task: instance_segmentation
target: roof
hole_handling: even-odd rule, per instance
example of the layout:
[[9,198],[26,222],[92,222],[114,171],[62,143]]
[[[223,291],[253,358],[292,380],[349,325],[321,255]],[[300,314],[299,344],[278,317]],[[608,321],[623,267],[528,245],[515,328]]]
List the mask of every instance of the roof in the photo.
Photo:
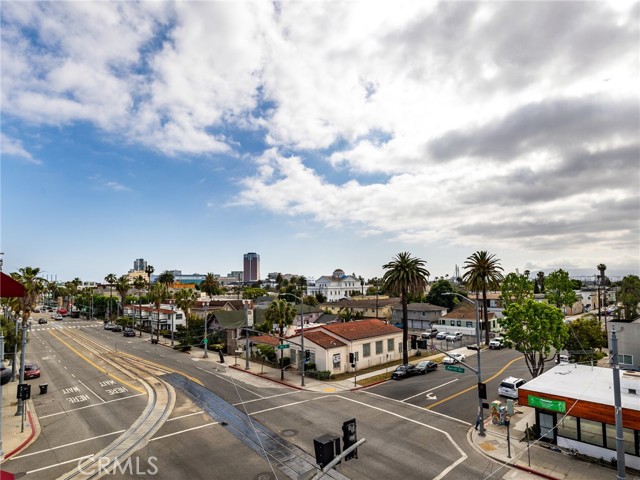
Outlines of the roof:
[[[246,316],[244,311],[239,311],[235,310],[233,311],[217,310],[208,315],[209,318],[214,317],[222,328],[227,329],[241,328],[246,326]],[[254,324],[256,321],[254,317]],[[261,323],[258,320],[257,323]]]
[[276,346],[280,344],[280,342],[278,338],[267,335],[257,335],[259,336],[250,337],[250,340],[254,343],[265,344],[273,346]]
[[[560,364],[529,381],[519,389],[536,393],[555,395],[612,406],[614,405],[613,379],[614,369],[574,364]],[[636,394],[629,393],[629,388],[634,388],[634,382],[636,390],[640,390],[640,374],[633,372],[625,372],[621,377],[621,389],[622,407],[633,410],[640,411],[640,397]]]
[[24,297],[25,293],[25,288],[22,284],[15,280],[10,276],[0,272],[0,297],[4,298],[11,297]]
[[[463,304],[442,317],[444,319],[464,319],[475,320],[476,314],[475,307],[467,304]],[[478,315],[481,319],[483,314],[482,308],[478,308]],[[492,312],[488,312],[489,319],[494,318],[495,314]]]
[[351,341],[356,340],[393,334],[401,332],[402,330],[394,326],[377,319],[364,320],[341,323],[329,324],[323,326],[322,328],[328,331]]
[[[411,303],[407,305],[407,311],[440,311],[447,310],[447,307],[441,306],[436,305],[428,303]],[[400,305],[395,305],[393,309],[400,309],[403,307]]]
[[326,302],[319,305],[320,308],[334,308],[338,307],[355,308],[369,308],[376,309],[376,302],[378,308],[381,308],[397,305],[401,303],[401,298],[381,298],[377,300],[368,298],[363,300],[349,299],[343,299],[333,302]]
[[325,349],[329,349],[333,348],[346,346],[345,343],[335,338],[320,330],[312,330],[314,331],[305,332],[305,341],[310,341],[321,347]]

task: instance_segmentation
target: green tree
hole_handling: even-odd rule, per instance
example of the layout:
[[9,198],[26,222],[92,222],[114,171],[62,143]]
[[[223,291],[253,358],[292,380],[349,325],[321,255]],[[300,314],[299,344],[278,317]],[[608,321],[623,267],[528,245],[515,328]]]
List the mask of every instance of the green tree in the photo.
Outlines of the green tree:
[[303,303],[310,306],[318,306],[318,300],[316,296],[310,295],[305,295],[303,298]]
[[186,323],[186,327],[189,331],[191,328],[190,324],[191,318],[191,309],[195,304],[197,300],[197,295],[195,290],[189,289],[180,289],[176,294],[176,304],[178,308],[182,310],[185,314]]
[[572,281],[569,277],[569,273],[562,269],[551,272],[547,277],[545,283],[545,297],[550,304],[554,305],[558,308],[562,309],[562,307],[571,307],[577,302],[578,298]]
[[314,293],[314,295],[317,300],[318,304],[321,304],[326,302],[327,301],[327,297],[321,292],[319,291]]
[[602,328],[600,323],[593,315],[589,315],[576,319],[568,325],[568,338],[565,347],[573,356],[577,362],[587,362],[598,359],[593,349],[603,349],[607,344],[607,340],[606,335]]
[[423,294],[428,284],[427,278],[430,274],[424,267],[426,262],[420,258],[414,257],[408,252],[401,252],[396,255],[392,261],[382,266],[385,271],[383,278],[384,290],[401,297],[402,308],[403,340],[403,364],[408,364],[408,329],[407,312],[408,298],[410,294]]
[[453,309],[457,304],[458,302],[455,295],[444,295],[448,293],[458,293],[456,289],[452,286],[451,282],[446,279],[439,279],[433,283],[425,299],[427,303],[440,306],[445,307],[449,310]]
[[528,279],[527,275],[521,275],[512,272],[507,275],[502,282],[501,287],[501,299],[503,308],[512,303],[524,303],[525,300],[534,298],[534,282]]
[[[141,304],[142,304],[141,300],[141,296],[142,290],[146,288],[148,284],[147,280],[141,276],[136,276],[133,282],[133,287],[137,290],[138,294],[139,318],[139,326],[142,327],[141,316],[142,318]],[[140,332],[139,333],[142,337],[142,329],[140,328]]]
[[628,275],[623,278],[617,294],[617,301],[622,303],[622,308],[624,315],[624,319],[629,320],[635,320],[638,316],[638,305],[640,302],[640,278],[635,275]]
[[25,296],[15,298],[11,304],[14,311],[21,316],[23,324],[26,325],[44,289],[44,284],[41,278],[38,277],[41,269],[32,267],[19,268],[18,272],[11,273],[11,277],[19,282],[24,286],[25,292]]
[[107,321],[110,321],[112,313],[111,314],[112,298],[112,290],[113,284],[115,284],[117,280],[117,278],[115,274],[111,273],[104,278],[105,282],[109,285],[110,293],[110,297],[107,312]]
[[126,275],[122,275],[117,279],[115,288],[119,295],[121,300],[121,306],[123,310],[126,302],[126,296],[131,286],[130,278]]
[[545,362],[554,359],[551,353],[552,347],[557,351],[562,349],[567,342],[568,332],[562,312],[554,306],[528,299],[521,303],[511,303],[504,309],[504,317],[498,320],[504,331],[505,346],[523,353],[529,371],[534,378],[544,372]]
[[500,260],[495,258],[494,254],[489,255],[487,251],[478,251],[466,259],[464,268],[467,270],[462,277],[468,288],[476,293],[476,298],[479,291],[482,295],[483,302],[482,307],[485,332],[485,344],[488,345],[490,340],[490,325],[488,318],[487,291],[497,289],[502,279],[502,275],[500,272],[504,269],[499,265]]
[[537,290],[538,291],[534,290],[534,293],[544,293],[545,291],[545,276],[544,272],[540,271],[539,271],[536,276],[536,284]]
[[243,289],[242,296],[243,299],[250,299],[254,300],[267,294],[267,292],[265,289],[252,287],[247,287]]
[[76,277],[71,281],[65,282],[65,287],[68,293],[68,298],[67,307],[69,310],[69,305],[70,303],[75,305],[75,300],[77,295],[79,291],[79,286],[83,283],[80,279]]
[[[266,322],[271,325],[277,324],[279,329],[279,339],[281,345],[283,342],[285,327],[292,325],[296,312],[294,305],[283,299],[278,298],[271,302],[268,307],[265,314]],[[281,368],[283,367],[283,349],[280,349],[280,360]],[[281,380],[284,380],[284,370],[281,369]]]

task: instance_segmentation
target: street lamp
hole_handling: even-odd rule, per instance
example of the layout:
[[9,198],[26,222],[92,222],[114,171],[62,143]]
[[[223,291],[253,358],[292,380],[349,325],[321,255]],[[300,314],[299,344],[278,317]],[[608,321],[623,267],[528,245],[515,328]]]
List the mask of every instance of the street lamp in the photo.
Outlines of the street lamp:
[[458,293],[451,292],[441,294],[443,295],[448,296],[454,295],[474,305],[476,327],[475,325],[476,335],[477,357],[477,369],[476,371],[478,387],[478,405],[479,435],[483,437],[485,436],[483,401],[480,390],[482,381],[481,380],[481,368],[480,345],[479,314],[478,316],[478,303]]
[[174,311],[175,305],[173,304],[173,300],[169,300],[171,312],[171,346],[173,349],[174,345]]
[[204,331],[205,333],[203,343],[204,341],[204,351],[203,358],[208,358],[208,350],[207,352],[208,344],[208,307],[209,301],[208,299],[205,305],[204,327]]
[[304,387],[305,385],[305,363],[306,357],[305,359],[304,340],[304,328],[303,305],[303,300],[295,295],[290,293],[284,293],[281,295],[288,295],[293,297],[300,301],[300,309],[301,331],[301,386]]

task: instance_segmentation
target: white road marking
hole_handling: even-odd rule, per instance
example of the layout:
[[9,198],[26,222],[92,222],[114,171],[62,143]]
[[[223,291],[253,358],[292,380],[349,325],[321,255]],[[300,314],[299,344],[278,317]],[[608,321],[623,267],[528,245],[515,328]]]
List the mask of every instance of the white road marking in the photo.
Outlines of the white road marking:
[[432,393],[430,392],[426,394],[426,399],[429,400],[437,400],[437,397]]
[[104,403],[106,403],[106,401],[99,396],[93,391],[85,384],[80,380],[78,380],[80,384],[81,384],[94,395],[100,400]]
[[455,382],[459,379],[455,379],[433,388],[417,394],[406,398],[402,400],[399,401],[403,402],[407,402],[406,401],[411,399],[425,394],[429,392],[431,392],[447,385]]
[[34,452],[16,456],[12,457],[12,460],[14,460],[39,454],[44,453],[63,448],[94,440],[122,433],[127,430],[122,429],[124,430],[120,430],[104,434],[73,442]]
[[187,429],[158,437],[153,438],[148,441],[151,442],[169,437],[183,433],[203,428],[205,427],[219,424],[219,422],[212,422],[205,424]]
[[[103,404],[92,404],[94,405],[89,405],[72,409],[59,412],[43,416],[39,416],[39,419],[43,419],[63,414],[67,414],[72,413],[76,411],[84,409],[98,406],[102,406]],[[146,395],[146,393],[140,393],[138,394],[131,395],[127,397],[118,398],[110,401],[105,401],[104,404],[124,400],[140,396]]]
[[93,457],[93,454],[89,455],[87,455],[63,462],[62,462],[48,466],[26,472],[26,476],[27,475],[48,469],[67,464],[72,463],[77,463],[82,460],[92,457]]
[[288,392],[265,397],[261,397],[256,399],[244,401],[232,404],[234,406],[242,405],[254,402],[270,399],[282,396],[289,395],[297,393],[299,393],[300,392],[296,390]]
[[236,388],[240,388],[249,392],[259,397],[260,399],[264,398],[263,396],[247,388],[237,384],[237,383],[232,380],[230,380],[213,372],[200,367],[195,367],[198,369],[204,372],[214,376],[229,383],[233,384]]

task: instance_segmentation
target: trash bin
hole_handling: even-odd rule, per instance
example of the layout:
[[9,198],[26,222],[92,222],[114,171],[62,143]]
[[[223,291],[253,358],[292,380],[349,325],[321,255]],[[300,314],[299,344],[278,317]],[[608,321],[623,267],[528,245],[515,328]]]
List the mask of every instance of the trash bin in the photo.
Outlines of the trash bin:
[[46,383],[39,385],[40,393],[42,395],[47,393],[48,388],[48,384]]

